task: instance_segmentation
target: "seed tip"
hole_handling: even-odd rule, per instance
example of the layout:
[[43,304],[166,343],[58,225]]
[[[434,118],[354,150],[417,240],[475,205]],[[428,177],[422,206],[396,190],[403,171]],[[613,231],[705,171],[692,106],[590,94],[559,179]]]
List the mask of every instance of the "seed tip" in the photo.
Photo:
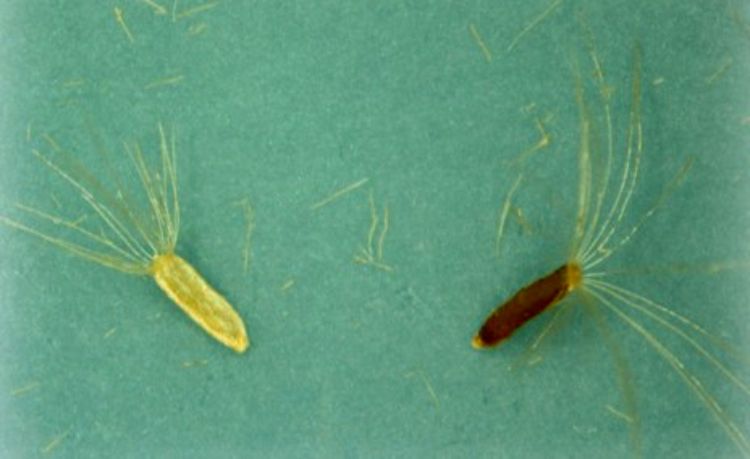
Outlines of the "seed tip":
[[483,349],[488,346],[486,344],[481,337],[478,334],[473,337],[471,344],[474,349]]
[[249,345],[249,341],[246,335],[241,335],[243,336],[239,337],[237,341],[230,346],[235,352],[239,353],[243,353],[248,349]]

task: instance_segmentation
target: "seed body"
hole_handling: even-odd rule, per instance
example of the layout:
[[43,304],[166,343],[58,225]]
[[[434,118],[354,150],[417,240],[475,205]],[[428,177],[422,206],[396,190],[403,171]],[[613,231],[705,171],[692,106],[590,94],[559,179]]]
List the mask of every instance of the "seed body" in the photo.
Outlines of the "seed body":
[[184,259],[172,253],[167,253],[154,258],[151,268],[153,277],[161,289],[189,316],[208,333],[217,340],[238,353],[244,352],[249,344],[243,321],[225,298],[213,289],[197,271]]
[[581,269],[577,264],[569,263],[561,267],[520,290],[512,297],[500,305],[489,315],[480,329],[472,340],[472,346],[477,349],[496,346],[509,337],[519,328],[532,319],[553,306],[561,300],[571,291],[579,285],[582,279]]

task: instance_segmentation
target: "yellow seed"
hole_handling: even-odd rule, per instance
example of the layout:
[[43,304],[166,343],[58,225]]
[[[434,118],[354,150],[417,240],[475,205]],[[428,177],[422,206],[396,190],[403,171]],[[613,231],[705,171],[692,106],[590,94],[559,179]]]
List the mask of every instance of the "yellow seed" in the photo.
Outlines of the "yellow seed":
[[154,279],[161,289],[194,321],[213,337],[220,342],[239,353],[244,352],[248,347],[249,343],[245,328],[242,320],[225,298],[215,291],[189,263],[175,254],[169,253],[155,257],[152,266],[152,271]]
[[[50,169],[70,184],[90,206],[94,214],[93,218],[73,220],[23,205],[15,206],[30,218],[68,230],[78,236],[75,242],[37,229],[32,225],[0,215],[0,224],[28,233],[78,257],[130,274],[151,275],[166,294],[199,325],[214,338],[237,352],[244,352],[248,346],[248,339],[242,320],[229,303],[209,285],[191,265],[174,253],[179,233],[180,215],[177,188],[176,153],[174,136],[169,140],[163,127],[158,124],[160,160],[157,167],[150,167],[139,144],[126,144],[125,149],[141,182],[148,207],[143,209],[117,186],[114,190],[94,179],[94,175],[79,163],[52,138],[45,135],[48,145],[56,152],[55,159],[36,150],[32,152]],[[117,330],[113,327],[103,337],[108,338]]]

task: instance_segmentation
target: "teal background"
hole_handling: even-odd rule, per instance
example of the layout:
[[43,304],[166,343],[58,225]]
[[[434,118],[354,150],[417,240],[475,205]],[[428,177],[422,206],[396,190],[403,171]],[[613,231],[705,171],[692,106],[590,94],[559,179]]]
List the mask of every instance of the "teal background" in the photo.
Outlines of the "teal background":
[[[177,250],[232,302],[247,324],[252,342],[249,352],[239,356],[215,343],[165,298],[150,279],[127,276],[75,258],[12,229],[0,229],[0,455],[7,457],[434,457],[628,457],[633,451],[626,424],[604,407],[623,408],[610,353],[585,313],[577,313],[543,348],[539,365],[511,370],[544,322],[526,328],[500,350],[479,353],[469,346],[473,333],[495,304],[564,261],[571,237],[577,185],[576,156],[579,128],[571,63],[576,55],[591,90],[581,14],[592,31],[610,84],[614,87],[618,146],[623,145],[634,42],[642,45],[645,154],[641,178],[627,222],[634,224],[689,156],[696,161],[685,182],[608,268],[654,268],[654,273],[616,277],[616,282],[684,313],[741,350],[748,345],[747,268],[707,272],[707,262],[750,261],[748,53],[750,49],[750,8],[740,1],[565,1],[507,52],[510,42],[551,3],[545,1],[219,2],[216,7],[175,22],[140,1],[9,1],[0,6],[0,163],[2,215],[18,218],[16,201],[55,210],[54,198],[73,219],[85,210],[75,194],[29,153],[45,146],[40,134],[48,133],[97,172],[105,172],[92,137],[118,153],[122,141],[135,139],[153,153],[158,120],[176,129],[183,224]],[[630,362],[643,425],[645,457],[735,457],[741,455],[706,408],[632,329],[611,318],[608,323]],[[750,434],[748,398],[681,341],[666,338],[666,344],[691,365],[746,435]],[[369,227],[368,192],[379,206],[388,205],[391,223],[384,247],[391,273],[352,263]],[[529,232],[510,217],[500,257],[494,251],[498,209],[520,171],[526,176],[513,201],[529,220]],[[250,271],[242,271],[243,215],[236,202],[248,197],[257,211]],[[519,167],[508,162],[537,142],[536,118],[544,118],[553,142]],[[367,185],[318,210],[309,208],[336,190],[367,176]],[[121,7],[135,41],[130,43],[112,12]],[[493,54],[489,63],[469,30],[473,24]],[[178,84],[148,88],[150,82],[181,74]],[[178,12],[201,3],[180,0]],[[121,157],[111,167],[128,169]],[[747,377],[745,364],[731,367]]]

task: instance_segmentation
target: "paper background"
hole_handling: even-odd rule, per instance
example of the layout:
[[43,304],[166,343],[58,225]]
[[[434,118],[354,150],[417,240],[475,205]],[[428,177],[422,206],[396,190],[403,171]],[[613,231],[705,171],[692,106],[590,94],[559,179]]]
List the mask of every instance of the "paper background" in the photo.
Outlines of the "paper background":
[[[47,133],[97,173],[104,171],[91,136],[100,136],[108,150],[121,153],[121,142],[137,139],[148,152],[155,152],[157,121],[176,129],[183,224],[177,250],[232,302],[245,320],[253,344],[240,356],[216,344],[165,298],[149,278],[131,277],[81,261],[12,229],[0,228],[0,453],[13,457],[186,457],[629,457],[634,450],[626,424],[605,407],[623,408],[612,355],[582,307],[544,346],[539,365],[510,371],[546,321],[530,325],[499,350],[478,353],[469,346],[473,333],[496,304],[565,261],[572,234],[576,199],[579,123],[572,61],[576,60],[595,107],[583,22],[591,28],[613,95],[616,142],[621,153],[627,127],[633,46],[642,46],[644,155],[639,184],[623,228],[632,227],[689,157],[695,162],[685,181],[607,268],[655,268],[656,273],[613,278],[621,285],[668,305],[739,348],[747,348],[748,194],[750,13],[743,2],[563,1],[507,51],[517,36],[554,2],[530,2],[217,2],[216,7],[179,17],[202,3],[183,0],[160,16],[148,2],[6,2],[0,13],[0,169],[3,216],[22,218],[13,203],[31,204],[76,218],[86,212],[74,192],[31,155],[31,148],[48,149],[41,135]],[[630,363],[642,421],[644,457],[735,457],[740,453],[704,405],[632,329],[607,314],[607,322]],[[742,432],[748,435],[748,398],[682,340],[663,338],[729,411]],[[382,260],[394,268],[391,273],[352,262],[370,226],[369,192],[380,210],[387,204],[390,218]],[[498,213],[508,191],[521,170],[525,177],[513,201],[527,219],[530,232],[510,216],[499,256],[494,252]],[[243,198],[256,209],[249,271],[243,272]],[[508,162],[538,142],[537,119],[541,119],[552,141],[517,168]],[[366,185],[317,210],[310,207],[340,188],[366,177]],[[711,263],[736,262],[746,267],[707,273]],[[112,11],[122,10],[132,43]],[[130,167],[122,157],[110,164],[115,169]],[[483,54],[472,27],[492,55]],[[746,376],[746,365],[730,366]]]

